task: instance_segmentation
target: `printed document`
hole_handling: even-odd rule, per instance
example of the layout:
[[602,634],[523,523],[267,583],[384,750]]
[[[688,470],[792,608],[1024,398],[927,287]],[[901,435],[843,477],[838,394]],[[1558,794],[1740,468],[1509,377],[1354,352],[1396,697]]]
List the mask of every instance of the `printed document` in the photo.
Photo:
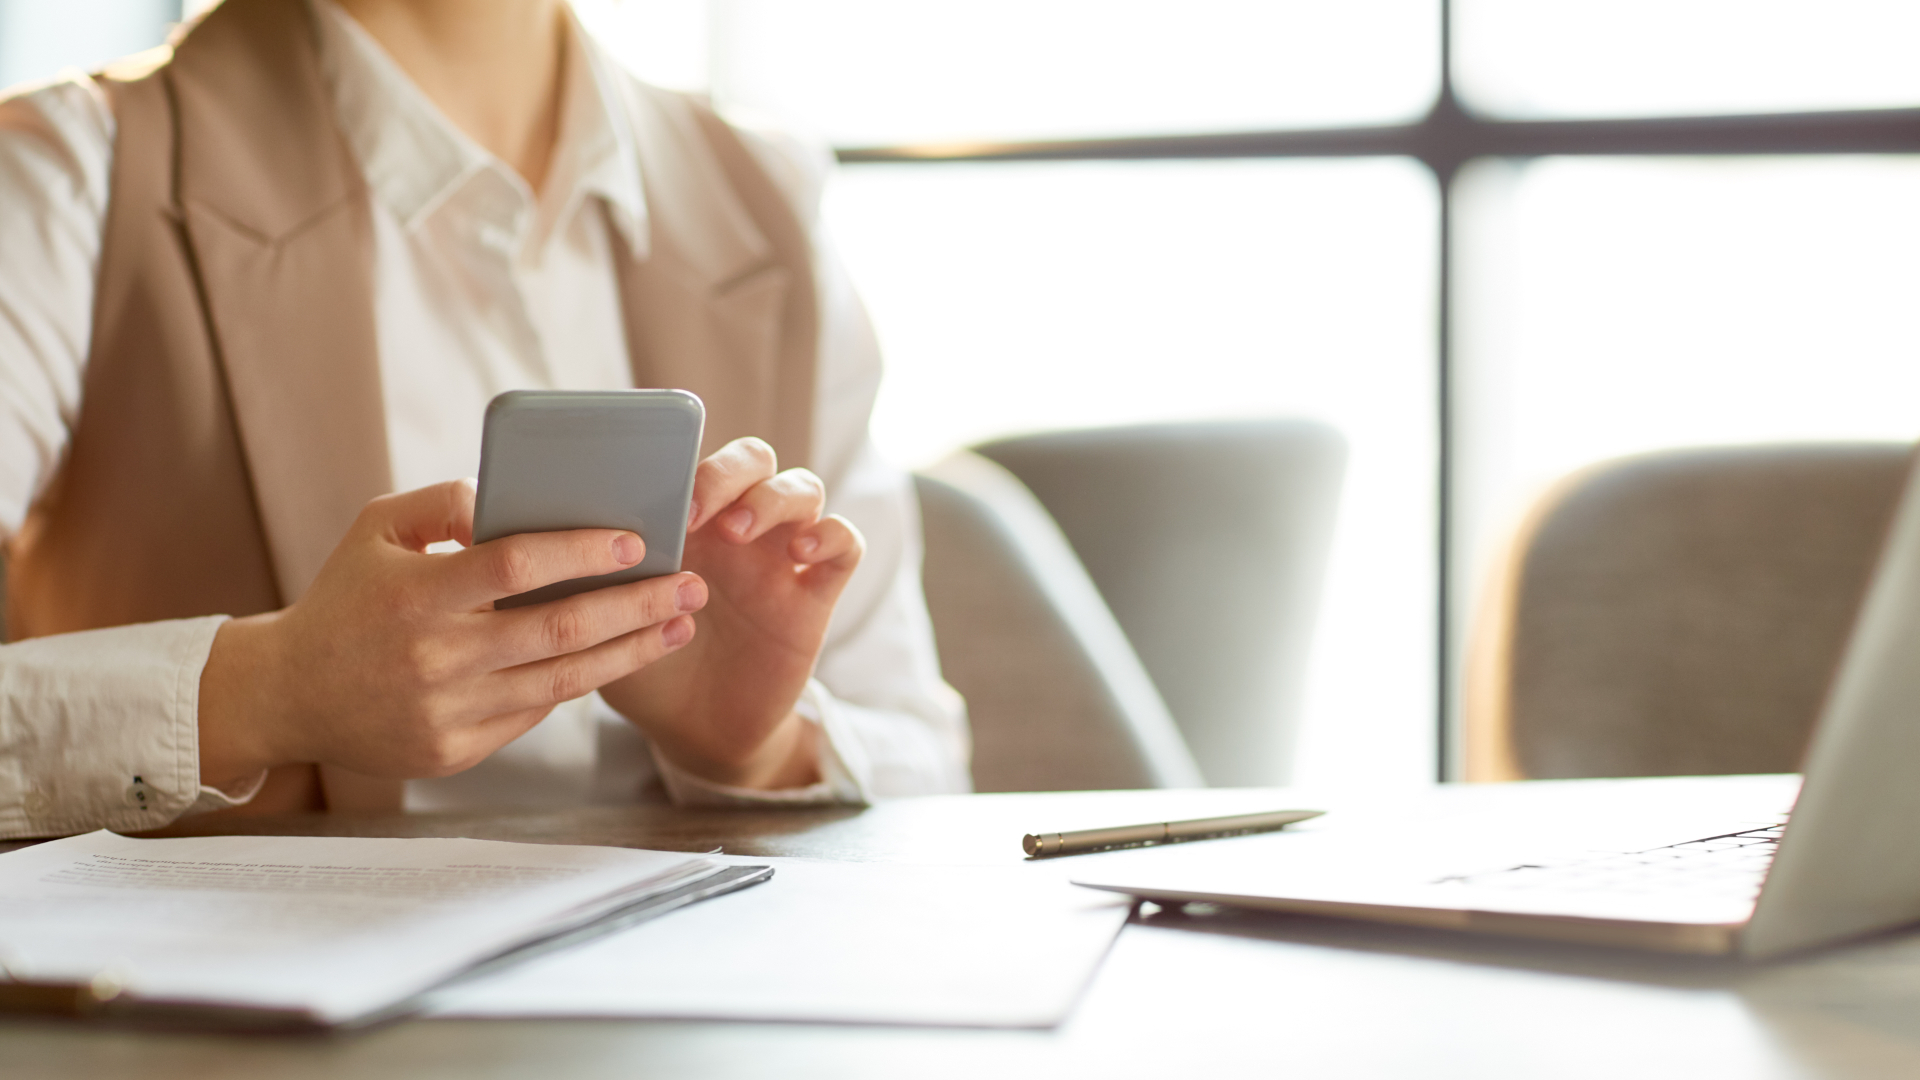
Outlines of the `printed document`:
[[478,840],[236,836],[143,840],[101,831],[0,854],[0,980],[91,985],[102,995],[181,1004],[275,1010],[331,1025],[374,1014],[516,946],[568,931],[719,870],[719,865],[694,855],[598,847],[504,843]]

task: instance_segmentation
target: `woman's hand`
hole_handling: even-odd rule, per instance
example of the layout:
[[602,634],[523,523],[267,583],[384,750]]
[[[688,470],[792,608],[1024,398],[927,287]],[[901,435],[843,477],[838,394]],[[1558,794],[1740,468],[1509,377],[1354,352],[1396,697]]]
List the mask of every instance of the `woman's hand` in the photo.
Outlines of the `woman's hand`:
[[374,500],[366,507],[301,600],[284,610],[225,623],[215,638],[201,681],[199,721],[202,783],[230,789],[271,766],[300,762],[328,763],[373,776],[403,778],[442,776],[467,769],[541,720],[556,705],[634,672],[682,648],[694,634],[690,614],[706,603],[707,587],[690,572],[606,588],[543,604],[495,611],[493,601],[554,582],[611,572],[640,562],[645,548],[632,532],[590,530],[516,535],[448,554],[427,554],[427,545],[450,539],[470,545],[474,486],[456,481]]
[[711,600],[695,618],[698,631],[691,644],[670,657],[602,688],[603,698],[643,729],[658,749],[680,767],[706,779],[735,786],[770,789],[803,786],[820,778],[812,728],[793,710],[818,657],[834,605],[865,550],[860,534],[843,518],[822,515],[826,495],[820,479],[804,469],[779,472],[772,448],[757,438],[729,443],[698,466],[683,567],[698,574],[711,589]]

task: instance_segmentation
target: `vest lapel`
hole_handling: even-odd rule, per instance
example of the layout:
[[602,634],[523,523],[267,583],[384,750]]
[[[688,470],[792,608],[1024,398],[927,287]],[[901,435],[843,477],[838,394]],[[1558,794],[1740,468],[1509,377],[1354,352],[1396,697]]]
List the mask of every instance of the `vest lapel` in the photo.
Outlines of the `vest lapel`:
[[627,81],[626,103],[646,190],[650,231],[646,257],[623,251],[619,259],[626,329],[636,385],[687,389],[701,396],[707,407],[705,454],[740,436],[758,435],[773,444],[783,467],[806,464],[810,458],[817,323],[808,241],[788,202],[727,126],[699,103]]
[[[170,71],[179,115],[179,202],[282,603],[298,600],[367,500],[391,490],[373,311],[373,233],[365,182],[340,136],[319,70],[309,14],[300,0],[227,0],[181,43]],[[319,770],[330,811],[397,811],[402,807],[402,784],[323,766]]]
[[365,502],[391,489],[373,314],[373,239],[368,196],[356,166],[339,136],[317,65],[308,14],[299,0],[229,0],[183,41],[172,68],[180,123],[179,198],[282,601],[298,600]]

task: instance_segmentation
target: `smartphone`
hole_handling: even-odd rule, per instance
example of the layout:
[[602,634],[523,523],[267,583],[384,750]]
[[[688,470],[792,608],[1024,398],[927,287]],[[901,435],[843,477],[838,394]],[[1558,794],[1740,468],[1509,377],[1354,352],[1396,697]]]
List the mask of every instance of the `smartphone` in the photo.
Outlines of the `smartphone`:
[[674,573],[680,568],[704,423],[704,405],[696,395],[679,390],[623,390],[615,391],[508,391],[492,399],[485,414],[473,533],[476,544],[514,534],[590,528],[624,529],[639,533],[645,545],[644,559],[635,566],[609,574],[563,581],[496,601],[496,608],[516,607],[555,599],[598,588]]

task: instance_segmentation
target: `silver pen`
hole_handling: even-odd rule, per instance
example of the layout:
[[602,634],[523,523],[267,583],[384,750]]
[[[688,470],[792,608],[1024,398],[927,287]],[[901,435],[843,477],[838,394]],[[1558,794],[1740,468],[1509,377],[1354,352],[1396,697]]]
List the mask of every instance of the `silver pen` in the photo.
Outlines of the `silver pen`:
[[1136,846],[1229,836],[1279,829],[1286,825],[1320,816],[1324,810],[1285,810],[1231,816],[1054,833],[1030,834],[1023,837],[1022,845],[1028,857],[1041,858]]

